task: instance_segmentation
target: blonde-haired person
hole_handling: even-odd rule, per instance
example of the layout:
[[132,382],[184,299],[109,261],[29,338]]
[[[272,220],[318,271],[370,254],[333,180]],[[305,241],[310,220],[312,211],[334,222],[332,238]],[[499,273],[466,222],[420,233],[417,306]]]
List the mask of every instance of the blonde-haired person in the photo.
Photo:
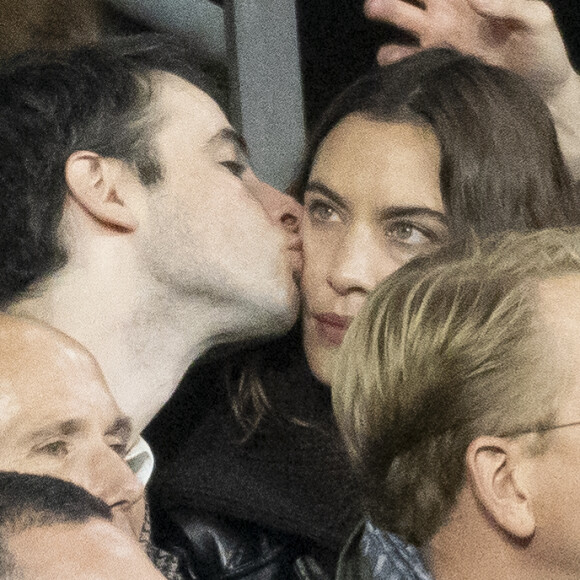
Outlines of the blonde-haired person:
[[[381,561],[356,558],[356,541],[345,554],[340,572],[341,578],[472,579],[564,579],[580,577],[580,477],[580,229],[511,233],[432,260],[419,259],[406,265],[378,287],[347,334],[336,369],[333,391],[334,410],[354,468],[362,481],[370,518],[384,531]],[[380,538],[370,526],[361,547],[369,551]]]

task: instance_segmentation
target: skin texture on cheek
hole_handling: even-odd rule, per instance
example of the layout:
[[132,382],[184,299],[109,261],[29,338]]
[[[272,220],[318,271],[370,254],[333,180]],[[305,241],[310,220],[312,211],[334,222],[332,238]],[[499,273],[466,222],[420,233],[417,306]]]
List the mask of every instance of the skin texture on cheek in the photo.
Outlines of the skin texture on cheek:
[[334,361],[339,348],[321,345],[314,319],[310,319],[303,323],[303,338],[308,364],[313,373],[319,381],[328,386],[331,386]]

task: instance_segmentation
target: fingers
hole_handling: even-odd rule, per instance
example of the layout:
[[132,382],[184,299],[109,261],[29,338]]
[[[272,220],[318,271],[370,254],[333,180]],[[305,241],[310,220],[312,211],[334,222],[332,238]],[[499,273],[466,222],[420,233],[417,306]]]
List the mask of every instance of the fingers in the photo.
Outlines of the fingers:
[[554,19],[551,9],[547,3],[541,0],[467,0],[473,10],[481,16],[487,18],[492,18],[515,21],[527,28],[537,28],[553,21]]
[[[426,22],[426,15],[424,10],[403,0],[365,0],[364,9],[366,16],[370,19],[386,22],[402,30],[412,34],[420,38]],[[393,43],[382,46],[377,53],[377,61],[380,66],[385,66],[418,52],[421,48],[414,45]]]
[[420,35],[425,23],[425,11],[403,0],[365,0],[364,8],[365,14],[369,19],[381,21],[389,23],[403,30],[416,35]]
[[377,61],[380,66],[385,66],[393,63],[406,57],[416,53],[421,50],[421,47],[414,45],[392,44],[387,44],[380,48],[377,54]]

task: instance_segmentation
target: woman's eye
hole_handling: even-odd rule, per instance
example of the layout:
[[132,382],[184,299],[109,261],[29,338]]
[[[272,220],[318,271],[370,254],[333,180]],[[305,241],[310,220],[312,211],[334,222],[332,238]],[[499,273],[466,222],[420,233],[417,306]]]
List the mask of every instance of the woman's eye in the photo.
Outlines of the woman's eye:
[[392,224],[386,228],[387,237],[396,241],[410,245],[419,245],[432,242],[433,241],[433,237],[413,224],[405,222],[398,223]]
[[332,221],[338,217],[335,211],[332,207],[325,203],[321,201],[313,201],[307,205],[307,209],[310,216],[317,221],[324,222]]
[[66,455],[68,451],[67,444],[65,441],[59,440],[43,445],[36,450],[40,453],[45,454],[53,456],[61,456]]
[[220,164],[228,169],[231,173],[237,177],[241,177],[248,167],[246,164],[237,161],[232,160],[224,161],[220,162]]

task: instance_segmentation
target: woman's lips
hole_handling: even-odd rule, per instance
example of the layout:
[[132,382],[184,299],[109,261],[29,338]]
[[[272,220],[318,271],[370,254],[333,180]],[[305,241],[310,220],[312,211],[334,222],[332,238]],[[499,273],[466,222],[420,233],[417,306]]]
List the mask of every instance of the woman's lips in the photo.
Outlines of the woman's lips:
[[317,332],[321,340],[332,346],[340,346],[349,327],[352,321],[352,317],[339,316],[333,313],[324,313],[313,315],[315,322]]

